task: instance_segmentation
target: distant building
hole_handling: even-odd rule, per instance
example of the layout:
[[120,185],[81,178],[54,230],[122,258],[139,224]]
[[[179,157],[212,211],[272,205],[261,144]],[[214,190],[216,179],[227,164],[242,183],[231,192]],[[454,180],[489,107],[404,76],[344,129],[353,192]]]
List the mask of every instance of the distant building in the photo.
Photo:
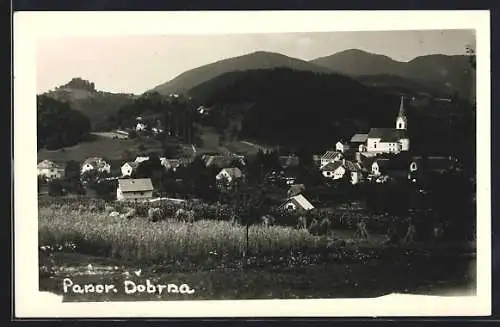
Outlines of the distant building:
[[44,160],[39,163],[38,162],[37,168],[38,176],[42,177],[47,180],[61,179],[64,175],[65,170],[64,166],[57,164],[52,161],[46,160]]
[[106,161],[101,158],[97,157],[92,157],[87,159],[82,163],[81,170],[81,174],[85,173],[86,172],[95,171],[101,173],[110,173],[111,167]]
[[139,166],[139,163],[137,162],[127,162],[121,166],[121,172],[122,176],[132,176],[136,171]]
[[216,179],[217,181],[221,181],[225,180],[229,183],[233,183],[234,181],[239,180],[243,178],[243,174],[239,168],[224,168],[216,175]]
[[303,212],[308,211],[314,209],[314,207],[302,194],[298,194],[300,195],[293,196],[287,199],[280,207],[281,208],[287,210],[289,210],[299,212]]
[[340,141],[336,143],[336,151],[338,151],[344,153],[348,150],[350,149],[350,147],[348,143],[344,141]]
[[346,174],[349,174],[349,180],[353,185],[359,183],[362,177],[362,169],[360,165],[347,160],[343,160],[332,163],[327,164],[321,169],[323,177],[332,179],[333,180],[338,180],[344,178]]
[[343,157],[341,152],[337,151],[326,151],[325,154],[323,154],[320,160],[320,167],[322,167],[330,163],[333,163],[342,160]]
[[136,125],[136,131],[145,131],[147,127],[146,128],[146,124],[145,124],[141,121],[139,121]]
[[153,196],[153,186],[150,178],[144,179],[118,179],[117,198],[118,201],[125,201],[129,200],[133,201],[138,200],[150,200]]

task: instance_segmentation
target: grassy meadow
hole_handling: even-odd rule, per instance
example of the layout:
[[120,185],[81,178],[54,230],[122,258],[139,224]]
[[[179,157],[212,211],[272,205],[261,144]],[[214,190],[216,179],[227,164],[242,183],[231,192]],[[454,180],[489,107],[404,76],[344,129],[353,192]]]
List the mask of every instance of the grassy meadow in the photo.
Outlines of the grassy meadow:
[[[248,250],[246,238],[246,227],[223,220],[200,220],[190,223],[169,218],[154,222],[145,217],[110,216],[108,212],[90,209],[92,205],[82,205],[68,200],[68,204],[41,201],[39,205],[39,246],[40,290],[62,294],[62,282],[65,277],[82,284],[96,283],[121,285],[128,279],[142,284],[146,279],[160,283],[186,283],[196,290],[195,295],[171,294],[158,295],[145,293],[127,294],[120,292],[111,294],[65,294],[65,301],[112,301],[209,299],[239,299],[363,297],[379,296],[393,292],[419,292],[424,294],[452,287],[469,292],[473,291],[475,259],[459,255],[464,249],[444,248],[433,256],[417,247],[393,248],[383,245],[386,235],[370,235],[369,240],[358,240],[353,231],[339,230],[328,236],[314,236],[306,230],[299,230],[292,227],[252,225],[248,230]],[[141,276],[134,274],[139,269]]]

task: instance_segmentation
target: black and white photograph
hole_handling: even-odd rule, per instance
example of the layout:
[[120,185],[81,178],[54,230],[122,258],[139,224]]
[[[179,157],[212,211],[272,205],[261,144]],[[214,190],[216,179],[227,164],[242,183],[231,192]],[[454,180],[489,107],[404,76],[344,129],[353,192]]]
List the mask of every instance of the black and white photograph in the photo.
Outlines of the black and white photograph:
[[[489,12],[403,12],[245,13],[117,13],[107,18],[105,13],[21,13],[13,26],[20,33],[14,54],[16,275],[16,296],[23,300],[16,305],[35,315],[73,316],[116,314],[167,316],[273,316],[316,315],[320,316],[433,315],[469,315],[490,313],[490,195],[489,74],[489,55]],[[38,310],[28,303],[43,294],[48,308]]]

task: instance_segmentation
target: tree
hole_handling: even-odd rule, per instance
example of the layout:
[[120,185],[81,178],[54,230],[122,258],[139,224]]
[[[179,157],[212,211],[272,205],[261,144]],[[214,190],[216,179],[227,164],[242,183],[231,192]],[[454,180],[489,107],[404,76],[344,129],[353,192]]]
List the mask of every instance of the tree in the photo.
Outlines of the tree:
[[53,150],[68,146],[74,145],[88,137],[91,127],[89,119],[78,111],[72,109],[68,103],[59,101],[47,95],[37,95],[37,130],[38,146]]

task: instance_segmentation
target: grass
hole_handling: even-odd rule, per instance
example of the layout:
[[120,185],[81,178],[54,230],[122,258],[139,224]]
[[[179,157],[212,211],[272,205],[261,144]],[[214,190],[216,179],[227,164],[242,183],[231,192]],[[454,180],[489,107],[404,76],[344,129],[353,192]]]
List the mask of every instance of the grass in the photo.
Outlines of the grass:
[[160,142],[154,139],[134,138],[136,139],[114,139],[104,136],[98,135],[94,135],[93,140],[80,143],[74,146],[62,149],[51,151],[42,148],[38,153],[38,160],[50,160],[58,162],[66,162],[72,160],[78,161],[80,162],[90,157],[103,157],[110,160],[121,160],[123,156],[124,151],[138,151],[139,145],[143,144],[147,151],[160,151],[162,147]]
[[[151,222],[146,219],[137,218],[128,220],[118,217],[110,217],[103,213],[80,212],[68,213],[60,209],[40,208],[39,213],[39,244],[44,245],[75,244],[78,252],[88,254],[104,256],[138,262],[157,263],[175,261],[188,261],[192,263],[203,262],[210,257],[227,259],[231,261],[236,258],[241,258],[246,246],[246,230],[244,226],[234,225],[229,222],[201,220],[191,224],[169,219],[158,222]],[[251,253],[258,254],[272,255],[279,253],[315,251],[328,249],[329,245],[325,239],[311,235],[307,231],[277,226],[266,228],[259,225],[249,227],[249,249]]]
[[[171,219],[154,222],[142,217],[126,218],[112,217],[100,212],[91,212],[87,206],[80,210],[56,205],[47,207],[48,202],[39,204],[40,290],[62,293],[62,279],[70,277],[74,283],[87,284],[91,283],[114,284],[119,288],[126,279],[143,284],[147,278],[155,283],[188,284],[197,291],[194,295],[170,294],[159,295],[146,293],[126,294],[120,289],[116,294],[66,294],[64,301],[206,300],[221,299],[267,299],[276,298],[291,299],[380,296],[392,292],[417,292],[432,293],[438,288],[473,288],[475,260],[453,255],[445,248],[444,254],[437,257],[405,255],[382,246],[383,237],[371,237],[370,241],[360,241],[353,238],[352,231],[336,231],[337,240],[327,237],[314,236],[303,230],[280,226],[265,227],[258,225],[249,228],[249,252],[243,255],[246,243],[246,227],[224,221],[200,220],[191,224]],[[139,267],[142,271],[141,277],[133,274]]]

